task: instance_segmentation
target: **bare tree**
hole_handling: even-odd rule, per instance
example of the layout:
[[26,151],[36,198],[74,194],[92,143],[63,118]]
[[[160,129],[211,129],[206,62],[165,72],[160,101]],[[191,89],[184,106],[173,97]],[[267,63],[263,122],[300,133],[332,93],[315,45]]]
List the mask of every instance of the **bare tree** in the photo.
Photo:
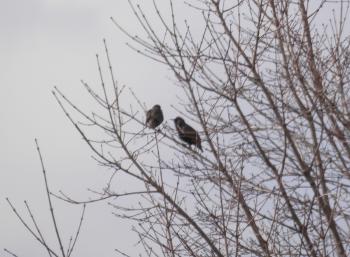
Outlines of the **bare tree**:
[[[143,38],[132,34],[112,18],[115,25],[131,39],[133,49],[171,69],[185,97],[177,111],[201,133],[203,153],[182,143],[178,138],[173,124],[165,123],[155,130],[145,128],[145,105],[135,97],[135,105],[123,101],[128,92],[116,82],[107,46],[105,51],[109,66],[104,72],[97,57],[102,90],[82,82],[101,109],[90,112],[76,106],[57,87],[54,92],[57,100],[69,119],[95,154],[98,162],[114,170],[111,181],[123,173],[134,179],[137,189],[124,192],[110,182],[105,189],[94,201],[109,199],[116,216],[136,221],[139,225],[137,231],[146,256],[335,256],[344,257],[350,255],[350,131],[349,36],[346,31],[349,1],[264,0],[238,1],[189,0],[184,5],[202,14],[202,34],[194,33],[189,23],[176,20],[175,1],[169,1],[170,16],[165,16],[154,0],[154,7],[163,27],[156,29],[140,7],[130,4],[136,19],[147,35]],[[119,197],[130,197],[134,203],[123,207],[118,202]],[[332,9],[331,20],[324,21],[320,13]],[[56,196],[75,204],[88,202],[78,202],[64,195]],[[101,137],[91,131],[97,129]]]
[[[45,187],[45,191],[47,198],[52,224],[52,229],[54,233],[54,237],[57,241],[58,249],[55,249],[47,239],[43,236],[42,228],[36,219],[34,214],[30,207],[30,205],[25,199],[24,203],[27,211],[28,216],[30,217],[31,223],[25,220],[24,215],[19,212],[9,198],[5,198],[14,213],[22,224],[26,229],[32,236],[46,251],[49,257],[70,257],[74,251],[81,229],[85,213],[85,204],[83,205],[82,212],[78,226],[74,236],[71,236],[67,246],[64,243],[59,227],[54,209],[54,205],[52,200],[52,196],[48,181],[47,173],[45,168],[44,163],[37,139],[35,141],[36,145],[42,169]],[[14,257],[19,257],[17,255],[8,249],[5,248],[4,251],[8,254]]]

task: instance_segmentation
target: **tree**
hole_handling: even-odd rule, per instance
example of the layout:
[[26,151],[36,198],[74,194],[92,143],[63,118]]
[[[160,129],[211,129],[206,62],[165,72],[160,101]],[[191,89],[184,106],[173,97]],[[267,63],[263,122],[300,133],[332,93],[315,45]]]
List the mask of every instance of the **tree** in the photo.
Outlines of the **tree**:
[[[177,22],[175,2],[169,1],[171,16],[165,17],[154,0],[154,7],[164,27],[155,29],[141,7],[130,4],[137,20],[146,33],[146,37],[133,36],[113,18],[113,23],[135,43],[132,48],[144,55],[169,67],[185,95],[179,113],[190,123],[196,125],[202,139],[203,153],[182,143],[178,138],[173,125],[166,124],[154,131],[145,128],[144,113],[147,109],[135,95],[135,104],[139,107],[127,107],[122,98],[127,92],[116,82],[107,46],[106,53],[111,84],[106,82],[105,75],[97,57],[101,81],[101,92],[83,81],[85,87],[101,108],[90,113],[75,105],[56,87],[54,94],[64,112],[96,156],[97,160],[114,171],[114,177],[126,175],[134,179],[138,189],[122,193],[110,184],[95,200],[114,199],[115,214],[120,217],[133,220],[139,224],[137,232],[147,256],[350,256],[350,194],[350,151],[349,36],[346,30],[349,2],[319,1],[258,0],[246,1],[201,0],[186,2],[187,7],[202,14],[203,28],[201,35],[191,30],[190,24]],[[118,206],[118,197],[132,197],[140,205]],[[332,20],[323,23],[321,12],[333,8]],[[81,203],[64,196],[57,196],[72,203]],[[90,132],[96,128],[102,137]],[[72,113],[80,115],[77,119]]]

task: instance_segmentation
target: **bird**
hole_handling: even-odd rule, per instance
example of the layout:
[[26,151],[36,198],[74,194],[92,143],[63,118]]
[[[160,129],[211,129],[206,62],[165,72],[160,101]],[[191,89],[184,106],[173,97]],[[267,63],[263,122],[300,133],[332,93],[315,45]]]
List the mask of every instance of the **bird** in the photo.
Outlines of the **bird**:
[[162,123],[164,119],[162,110],[161,109],[160,105],[156,104],[151,109],[146,112],[146,126],[150,128],[154,129]]
[[192,128],[192,127],[185,123],[184,119],[180,117],[176,117],[174,120],[175,126],[177,131],[180,138],[180,139],[189,144],[190,147],[193,144],[203,152],[201,144],[201,140],[199,135],[197,131]]

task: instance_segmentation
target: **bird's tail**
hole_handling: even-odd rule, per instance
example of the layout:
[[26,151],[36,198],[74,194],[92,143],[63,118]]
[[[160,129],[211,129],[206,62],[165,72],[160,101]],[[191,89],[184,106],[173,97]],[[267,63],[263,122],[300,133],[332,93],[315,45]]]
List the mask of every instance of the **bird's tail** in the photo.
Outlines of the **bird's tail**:
[[203,151],[200,141],[199,143],[198,141],[196,145],[198,149],[199,148],[201,151],[202,153]]

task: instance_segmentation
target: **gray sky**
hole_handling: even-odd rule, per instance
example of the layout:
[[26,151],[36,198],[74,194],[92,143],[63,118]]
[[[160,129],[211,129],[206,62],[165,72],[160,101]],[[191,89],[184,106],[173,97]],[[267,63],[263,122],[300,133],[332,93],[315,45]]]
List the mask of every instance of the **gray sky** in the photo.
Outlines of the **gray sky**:
[[[155,103],[160,103],[166,117],[172,116],[170,104],[177,104],[172,94],[177,90],[167,76],[171,75],[165,68],[135,53],[125,45],[126,39],[111,22],[108,17],[112,16],[136,35],[140,32],[126,0],[30,0],[0,0],[0,157],[0,256],[6,255],[1,250],[5,247],[17,253],[19,257],[32,256],[46,256],[46,253],[17,220],[4,199],[8,196],[24,214],[23,199],[29,202],[45,235],[52,239],[53,233],[44,188],[40,165],[34,142],[35,137],[39,139],[49,178],[49,182],[53,191],[62,190],[77,199],[85,200],[88,195],[87,188],[99,189],[103,188],[110,175],[108,171],[100,167],[90,158],[91,152],[62,112],[51,93],[53,86],[57,86],[77,104],[85,107],[89,105],[88,97],[80,83],[80,78],[97,87],[99,81],[95,58],[96,53],[104,54],[102,39],[107,39],[117,80],[121,83],[131,87],[149,107]],[[79,241],[76,248],[76,256],[117,256],[114,252],[114,247],[135,255],[134,244],[137,240],[130,230],[130,224],[115,218],[111,215],[111,209],[101,203],[89,206]],[[72,206],[56,201],[56,211],[66,245],[70,235],[74,234],[79,220],[80,208]],[[151,14],[152,5],[150,0],[143,0],[145,11]],[[179,20],[187,13],[180,12]]]
[[[168,92],[173,87],[164,68],[136,54],[125,45],[127,39],[118,31],[108,17],[112,16],[138,34],[137,25],[126,1],[71,0],[0,0],[0,127],[0,256],[7,255],[1,250],[6,247],[22,257],[29,256],[46,256],[46,252],[39,245],[20,224],[5,201],[5,197],[9,197],[24,214],[23,199],[29,202],[45,235],[52,239],[53,231],[51,225],[38,156],[35,149],[34,138],[39,139],[51,186],[54,191],[62,190],[79,199],[85,199],[88,195],[87,188],[99,189],[103,187],[108,178],[109,172],[100,167],[90,158],[91,152],[78,134],[63,114],[50,92],[55,84],[78,104],[85,105],[88,97],[80,83],[81,78],[94,85],[98,80],[95,57],[96,52],[103,55],[102,39],[106,38],[109,45],[117,80],[131,87],[150,107],[156,100],[166,108],[170,108],[171,96]],[[111,210],[103,203],[90,206],[87,210],[85,222],[75,256],[115,256],[114,247],[129,251],[137,240],[130,231],[130,225],[111,216]],[[70,236],[74,233],[79,220],[80,208],[64,204],[56,201],[57,214],[66,245]],[[155,89],[159,94],[149,94],[150,88]],[[146,1],[145,8],[151,7],[151,1]]]

